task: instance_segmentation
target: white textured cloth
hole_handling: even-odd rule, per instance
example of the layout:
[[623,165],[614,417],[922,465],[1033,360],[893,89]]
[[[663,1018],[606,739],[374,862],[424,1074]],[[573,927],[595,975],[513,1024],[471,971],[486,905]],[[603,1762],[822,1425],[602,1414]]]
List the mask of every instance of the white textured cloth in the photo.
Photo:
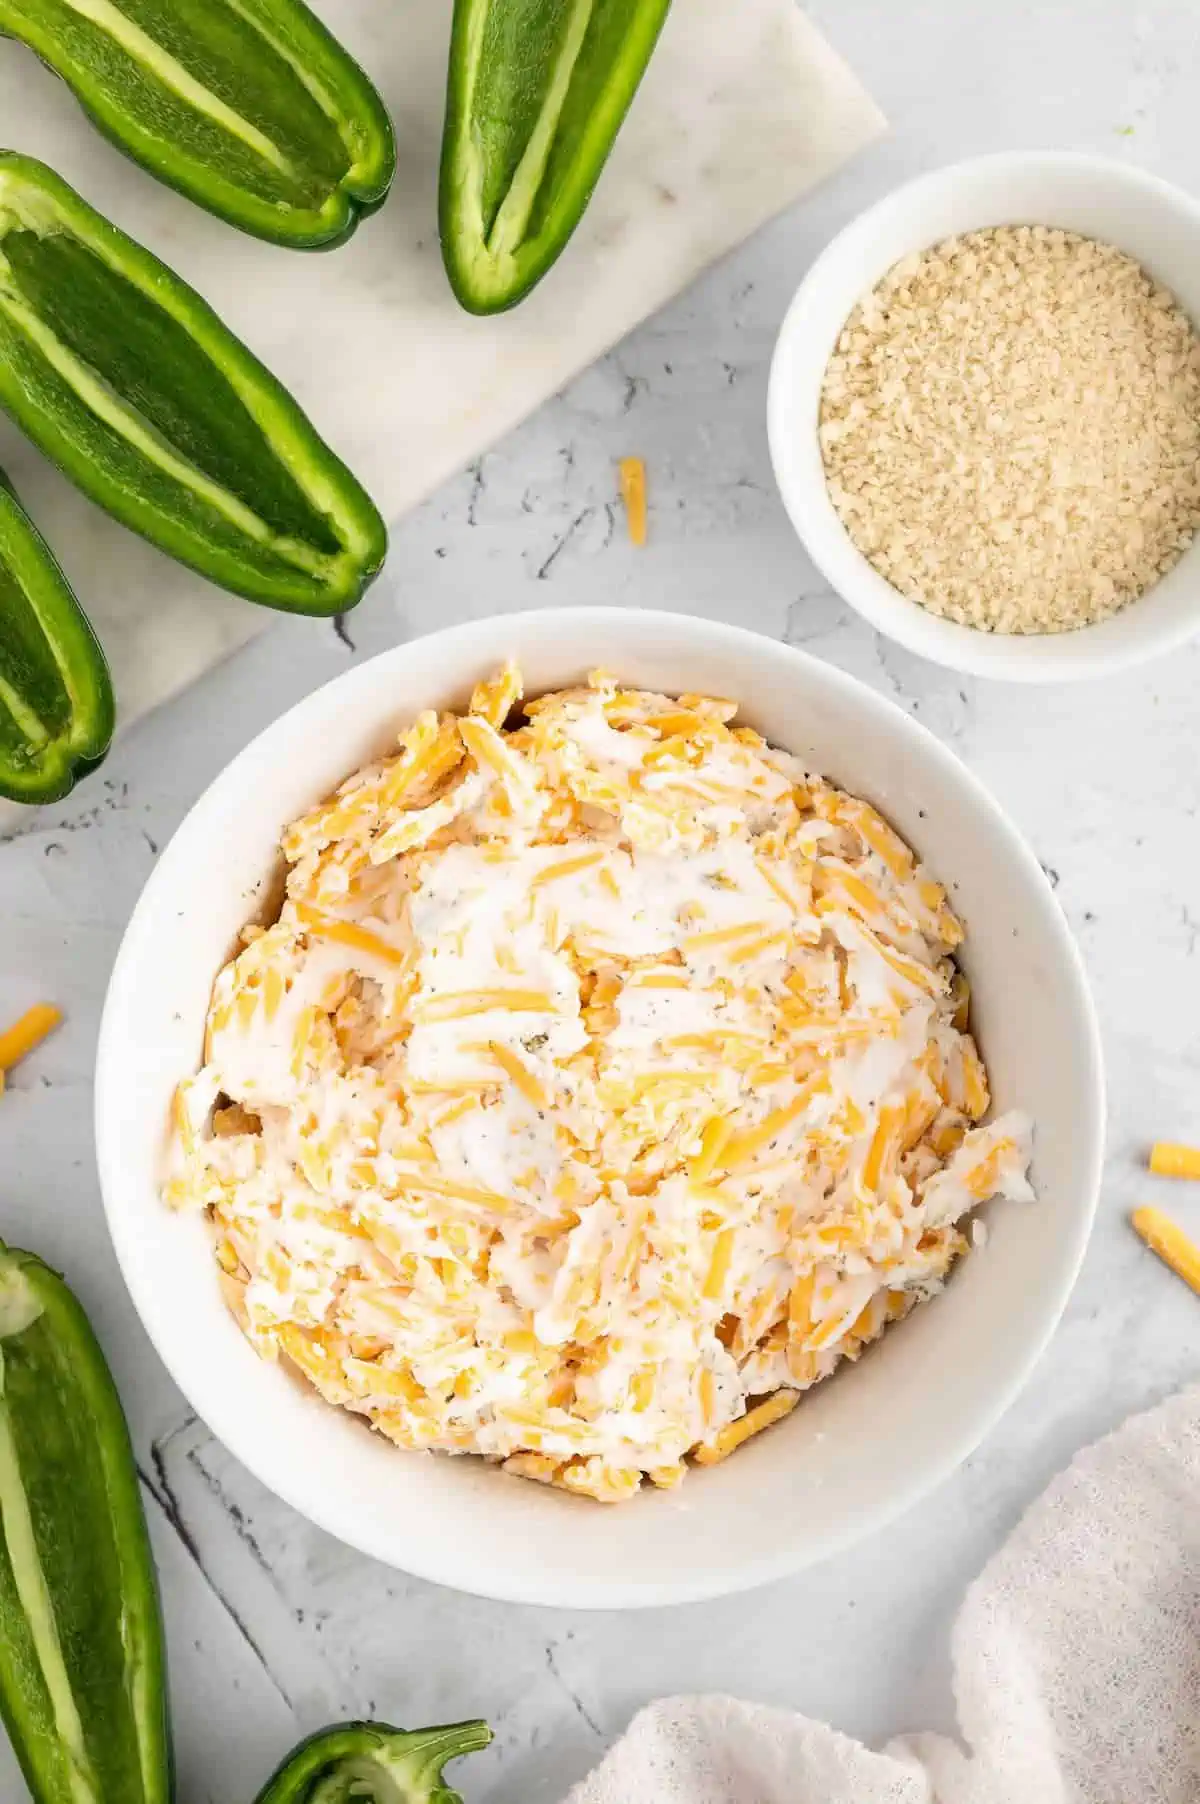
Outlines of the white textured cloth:
[[963,1747],[934,1734],[907,1737],[878,1754],[808,1718],[718,1697],[666,1699],[643,1711],[596,1771],[572,1792],[566,1804],[898,1804],[1197,1804],[1200,1783],[1200,1386],[1132,1420],[1084,1452],[1051,1484],[968,1592],[952,1633],[955,1693]]

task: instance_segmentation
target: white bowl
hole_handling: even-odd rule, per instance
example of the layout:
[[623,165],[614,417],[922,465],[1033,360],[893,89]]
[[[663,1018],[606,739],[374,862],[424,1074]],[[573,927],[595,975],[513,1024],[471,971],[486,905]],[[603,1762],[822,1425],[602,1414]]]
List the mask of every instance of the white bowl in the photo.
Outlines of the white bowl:
[[880,631],[921,656],[970,674],[1026,682],[1060,681],[1101,675],[1170,650],[1200,630],[1200,541],[1150,590],[1110,619],[1070,632],[1046,635],[993,635],[939,618],[899,593],[855,547],[828,495],[818,437],[819,406],[824,372],[841,329],[853,308],[898,260],[952,235],[1007,224],[1045,224],[1107,241],[1130,254],[1173,291],[1193,321],[1200,321],[1200,204],[1170,184],[1108,159],[1055,152],[982,156],[927,175],[898,189],[845,227],[814,263],[791,304],[780,332],[769,382],[768,429],[775,474],[787,511],[810,556],[836,591]]
[[[397,1568],[469,1591],[538,1604],[622,1607],[704,1598],[782,1576],[875,1530],[957,1467],[1011,1400],[1041,1352],[1066,1302],[1089,1232],[1101,1167],[1103,1100],[1098,1032],[1078,953],[1040,866],[993,800],[951,753],[897,708],[837,670],[760,636],[694,618],[583,608],[481,620],[390,650],[318,691],[261,734],[210,786],[164,851],[135,910],[117,959],[102,1022],[96,1083],[97,1159],[112,1238],[137,1310],[176,1383],[215,1434],[266,1485],[332,1534]],[[173,1087],[198,1064],[211,982],[274,873],[281,828],[386,746],[420,708],[463,706],[474,683],[511,654],[521,660],[530,694],[572,683],[600,663],[653,690],[717,692],[744,699],[746,718],[771,740],[880,806],[948,884],[969,928],[965,960],[999,1109],[1026,1104],[1037,1116],[1036,1205],[998,1207],[987,1247],[966,1261],[941,1298],[917,1311],[856,1367],[816,1388],[792,1417],[718,1467],[692,1472],[678,1493],[654,1493],[608,1508],[516,1480],[477,1460],[402,1453],[255,1356],[221,1303],[205,1223],[170,1213],[157,1194]]]

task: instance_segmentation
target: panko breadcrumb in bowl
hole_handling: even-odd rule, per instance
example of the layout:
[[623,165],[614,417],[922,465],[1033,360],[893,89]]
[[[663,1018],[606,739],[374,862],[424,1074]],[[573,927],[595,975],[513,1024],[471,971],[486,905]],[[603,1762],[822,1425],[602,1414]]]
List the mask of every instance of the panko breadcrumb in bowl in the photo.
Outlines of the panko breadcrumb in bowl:
[[[142,1317],[195,1408],[259,1476],[330,1530],[393,1564],[470,1589],[541,1602],[623,1605],[713,1594],[788,1571],[874,1526],[954,1466],[1012,1394],[1061,1309],[1090,1221],[1099,1153],[1100,1083],[1094,1025],[1071,941],[1037,864],[958,762],[901,714],[837,672],[755,636],[688,619],[587,610],[478,623],[387,654],[312,697],[236,759],[172,841],[132,921],[106,1008],[96,1097],[101,1173],[115,1244]],[[885,1327],[939,1287],[947,1288],[854,1363]],[[1027,1108],[1038,1121],[1030,1198]],[[612,1512],[569,1493],[632,1502]],[[958,1259],[984,1217],[987,1243]]]

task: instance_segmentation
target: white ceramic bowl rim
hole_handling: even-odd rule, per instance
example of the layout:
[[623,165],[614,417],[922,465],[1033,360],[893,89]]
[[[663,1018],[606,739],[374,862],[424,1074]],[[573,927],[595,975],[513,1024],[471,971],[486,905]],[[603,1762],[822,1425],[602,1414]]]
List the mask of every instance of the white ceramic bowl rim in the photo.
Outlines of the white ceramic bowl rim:
[[1069,681],[1108,674],[1173,650],[1200,631],[1200,542],[1139,599],[1109,619],[1075,631],[1049,635],[988,634],[935,616],[902,595],[875,570],[852,541],[828,495],[816,431],[823,374],[841,328],[853,308],[897,261],[952,235],[1002,224],[1038,223],[1061,227],[1117,244],[1175,292],[1193,320],[1200,323],[1200,204],[1181,188],[1114,159],[1080,153],[1031,151],[980,156],[924,174],[891,192],[845,226],[822,251],[800,284],[779,332],[768,386],[768,433],[777,482],[792,523],[814,562],[838,594],[881,632],[920,656],[975,676],[1032,683]]
[[[371,1556],[429,1580],[505,1600],[586,1608],[643,1606],[703,1599],[769,1582],[838,1551],[906,1509],[959,1466],[1012,1401],[1044,1350],[1070,1293],[1089,1235],[1101,1171],[1104,1105],[1099,1032],[1079,954],[1039,863],[977,779],[919,723],[857,680],[798,651],[731,626],[665,613],[587,608],[498,617],[457,626],[381,654],[313,693],[261,733],[208,787],[167,845],[134,910],[115,963],[100,1030],[95,1097],[98,1165],[109,1230],[134,1305],[173,1379],[209,1428],[256,1477],[318,1526]],[[809,708],[877,723],[897,767],[910,757],[922,766],[925,799],[940,786],[958,811],[976,810],[1016,893],[1026,896],[1071,1021],[1078,1064],[1078,1178],[1072,1211],[1055,1226],[1054,1265],[1016,1355],[983,1383],[960,1432],[913,1462],[911,1469],[810,1536],[798,1514],[792,1540],[763,1552],[750,1534],[741,1546],[665,1577],[543,1573],[533,1550],[521,1571],[496,1568],[484,1522],[470,1544],[443,1545],[436,1523],[399,1550],[386,1525],[361,1521],[356,1500],[318,1482],[335,1439],[311,1414],[315,1472],[282,1474],[262,1443],[273,1414],[245,1396],[257,1389],[259,1364],[230,1321],[229,1330],[248,1360],[245,1385],[225,1386],[180,1322],[150,1237],[176,1235],[186,1227],[137,1181],[138,1138],[153,1140],[152,1169],[159,1168],[162,1129],[130,1112],[130,1061],[169,1086],[193,1067],[202,1006],[183,1043],[192,1052],[137,1045],[140,972],[188,901],[188,874],[226,842],[230,820],[263,773],[286,770],[289,748],[300,748],[328,722],[370,717],[377,742],[379,723],[409,716],[381,698],[414,659],[427,671],[462,673],[452,686],[460,694],[512,649],[530,665],[543,655],[565,680],[601,661],[643,683],[645,667],[679,664],[682,689],[699,663],[732,672],[755,669],[810,695]],[[677,1508],[671,1535],[702,1525],[705,1497],[699,1483],[743,1465],[742,1488],[783,1467],[782,1441],[765,1435],[724,1466],[693,1474],[679,1493],[661,1493],[600,1515],[633,1519],[643,1509]],[[334,775],[299,805],[311,804],[352,768],[337,753]],[[520,1486],[571,1511],[594,1511],[588,1503]],[[475,1461],[455,1461],[506,1487],[514,1482]],[[305,1401],[327,1426],[343,1416],[314,1398]],[[159,988],[173,982],[170,955],[160,955]],[[814,1408],[812,1400],[772,1435],[781,1437]],[[937,1311],[917,1310],[898,1335]],[[178,1271],[182,1257],[172,1238],[168,1262]],[[273,846],[262,843],[256,863],[269,862]],[[206,966],[205,999],[217,966]],[[297,811],[292,796],[278,825]],[[858,1382],[872,1362],[866,1359],[853,1373]],[[238,901],[239,923],[254,910]],[[389,1460],[430,1458],[384,1452]],[[834,1392],[838,1379],[812,1393]],[[530,694],[548,686],[530,679]]]

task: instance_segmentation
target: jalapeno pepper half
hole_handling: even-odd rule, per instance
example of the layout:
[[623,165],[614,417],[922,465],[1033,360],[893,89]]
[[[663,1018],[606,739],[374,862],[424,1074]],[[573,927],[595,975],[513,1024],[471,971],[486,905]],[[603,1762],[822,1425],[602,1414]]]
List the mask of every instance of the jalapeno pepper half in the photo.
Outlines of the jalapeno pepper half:
[[516,304],[554,264],[581,219],[656,44],[671,0],[455,0],[440,183],[440,230],[444,262],[456,296],[466,310],[484,315]]
[[0,152],[0,407],[75,484],[114,517],[224,588],[274,607],[325,616],[354,607],[384,559],[387,532],[373,503],[288,393],[189,285],[101,216],[46,165],[11,152]]
[[343,241],[386,194],[395,170],[395,140],[384,104],[365,74],[301,0],[0,0],[0,32],[24,42],[67,83],[99,131],[158,178],[245,231],[294,248],[324,248]]
[[32,1255],[0,1247],[0,1710],[35,1804],[170,1804],[171,1767],[161,1626],[155,1580],[129,1436],[110,1373],[83,1310],[62,1279]]
[[329,1728],[300,1743],[259,1795],[257,1804],[462,1804],[461,1796],[443,1783],[443,1767],[452,1759],[485,1748],[492,1736],[485,1722],[475,1721],[407,1732],[376,1723],[349,1723]]
[[0,472],[0,796],[27,803],[51,802],[67,794],[79,774],[102,758],[111,740],[114,722],[114,700],[110,677],[101,647],[53,555]]

